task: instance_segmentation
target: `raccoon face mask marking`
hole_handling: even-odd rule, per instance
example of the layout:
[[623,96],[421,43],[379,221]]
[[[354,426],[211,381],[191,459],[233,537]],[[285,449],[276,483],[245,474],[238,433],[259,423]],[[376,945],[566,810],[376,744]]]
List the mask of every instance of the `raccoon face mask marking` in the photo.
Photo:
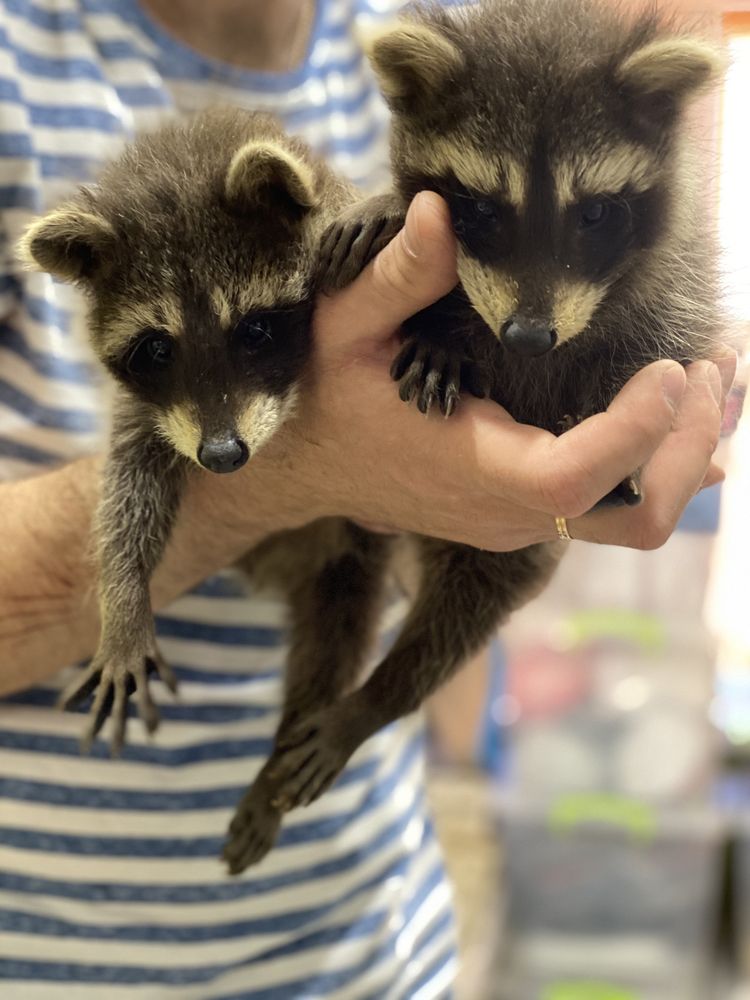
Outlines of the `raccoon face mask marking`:
[[290,412],[310,348],[311,284],[322,197],[332,198],[333,176],[270,119],[227,111],[148,136],[105,170],[100,187],[86,190],[31,226],[22,247],[27,262],[80,285],[89,298],[92,341],[99,358],[126,391],[148,407],[155,427],[180,454],[214,472],[235,471],[275,434]]
[[241,467],[257,450],[271,438],[290,415],[296,395],[296,376],[306,356],[311,309],[307,303],[283,309],[249,312],[228,330],[213,320],[216,289],[190,304],[190,326],[177,338],[164,329],[151,328],[139,331],[120,354],[107,360],[109,369],[128,390],[152,407],[156,427],[180,454],[214,472],[230,472]]

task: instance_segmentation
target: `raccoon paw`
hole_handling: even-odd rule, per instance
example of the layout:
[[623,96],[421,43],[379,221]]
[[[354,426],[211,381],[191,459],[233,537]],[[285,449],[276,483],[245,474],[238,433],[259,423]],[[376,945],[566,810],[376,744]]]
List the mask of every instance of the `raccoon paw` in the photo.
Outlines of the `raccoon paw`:
[[594,509],[599,509],[624,506],[638,506],[643,501],[643,494],[640,471],[637,471],[622,481],[609,493],[597,502]]
[[570,430],[584,420],[584,416],[579,414],[577,415],[566,414],[561,420],[557,421],[558,433],[560,435]]
[[110,745],[113,757],[120,753],[125,740],[129,698],[136,691],[139,714],[149,733],[154,732],[159,723],[159,712],[152,699],[149,687],[150,677],[156,673],[174,695],[177,690],[177,682],[173,672],[154,645],[147,653],[136,652],[115,661],[100,653],[62,693],[58,705],[64,709],[76,707],[93,693],[94,697],[89,712],[89,720],[80,741],[82,753],[89,752],[94,741],[109,716],[114,720]]
[[443,415],[447,417],[452,414],[460,398],[461,390],[465,389],[481,399],[488,394],[488,386],[482,377],[477,366],[461,352],[429,343],[417,337],[410,337],[405,340],[391,367],[391,377],[399,383],[399,395],[403,401],[409,403],[416,400],[419,411],[427,414],[434,404],[438,405]]
[[283,812],[311,803],[321,796],[334,782],[345,766],[354,748],[343,726],[335,706],[307,717],[304,721],[289,729],[280,738],[269,773],[275,788],[271,804]]
[[319,289],[325,292],[333,292],[350,285],[367,265],[394,237],[402,227],[405,215],[401,209],[394,207],[392,196],[384,196],[353,206],[329,226],[321,239],[317,280]]
[[226,842],[222,852],[222,858],[226,863],[230,874],[238,875],[248,867],[259,862],[268,853],[275,843],[282,820],[282,812],[268,801],[268,789],[263,781],[257,782],[247,791],[240,802],[230,825]]

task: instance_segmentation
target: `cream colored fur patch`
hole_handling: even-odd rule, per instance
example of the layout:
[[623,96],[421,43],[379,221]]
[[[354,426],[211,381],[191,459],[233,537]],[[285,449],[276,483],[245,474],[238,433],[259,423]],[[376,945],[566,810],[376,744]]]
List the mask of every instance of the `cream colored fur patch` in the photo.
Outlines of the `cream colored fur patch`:
[[315,176],[310,166],[279,145],[269,141],[252,140],[241,147],[233,156],[228,169],[225,182],[227,196],[231,199],[242,197],[252,198],[253,192],[270,180],[277,178],[283,181],[292,197],[302,206],[311,207],[317,203]]
[[404,142],[408,150],[405,155],[412,167],[433,177],[452,173],[465,186],[476,191],[489,194],[503,192],[510,203],[519,208],[523,206],[526,196],[526,179],[523,165],[512,157],[491,155],[476,148],[469,137],[457,134],[452,136],[431,137],[403,136]]
[[628,186],[638,191],[647,191],[659,179],[659,165],[656,159],[644,148],[632,143],[621,143],[606,149],[558,163],[552,167],[558,201],[562,205],[572,204],[582,198],[606,194],[616,194]]
[[495,336],[499,336],[501,327],[517,311],[519,299],[519,288],[517,282],[511,277],[478,262],[459,247],[457,268],[459,277],[474,306],[490,328]]
[[242,278],[235,289],[229,290],[229,297],[232,303],[236,302],[239,312],[243,314],[256,309],[268,309],[277,308],[286,303],[300,302],[304,298],[307,286],[307,275],[299,270],[290,270],[285,272],[274,266],[264,266],[259,263],[251,273]]
[[583,331],[590,321],[596,309],[606,293],[606,288],[585,282],[570,282],[557,287],[554,298],[552,322],[558,336],[558,343],[563,343]]
[[292,413],[296,404],[297,392],[293,387],[286,396],[282,397],[259,393],[255,395],[237,421],[237,434],[247,445],[251,457],[266,443],[270,440]]
[[157,421],[160,432],[178,452],[193,461],[197,463],[197,454],[202,438],[202,431],[192,408],[183,404],[178,404],[167,410],[158,414]]
[[101,351],[104,356],[117,354],[122,348],[142,331],[149,328],[164,329],[175,338],[179,338],[184,329],[184,318],[181,306],[176,296],[164,295],[153,302],[130,301],[102,331],[101,344]]
[[229,300],[223,289],[217,285],[212,290],[210,294],[211,302],[216,315],[223,329],[228,329],[231,324],[233,316],[231,305]]

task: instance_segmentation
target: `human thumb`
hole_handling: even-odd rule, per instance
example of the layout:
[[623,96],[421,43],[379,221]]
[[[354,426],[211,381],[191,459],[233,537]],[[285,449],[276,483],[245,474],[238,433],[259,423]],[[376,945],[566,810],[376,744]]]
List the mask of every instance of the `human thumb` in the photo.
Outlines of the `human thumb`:
[[363,339],[384,339],[390,337],[403,321],[448,293],[457,284],[456,263],[456,246],[447,203],[434,192],[424,191],[417,194],[409,208],[404,227],[364,270],[354,282],[339,293],[320,301],[318,308],[318,327],[322,333],[336,338],[337,344]]

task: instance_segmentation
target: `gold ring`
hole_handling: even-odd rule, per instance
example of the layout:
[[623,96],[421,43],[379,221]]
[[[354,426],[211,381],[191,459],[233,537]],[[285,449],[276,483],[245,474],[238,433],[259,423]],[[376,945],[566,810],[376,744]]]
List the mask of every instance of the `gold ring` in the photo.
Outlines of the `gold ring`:
[[555,517],[555,525],[559,539],[568,541],[573,540],[568,530],[567,521],[565,517]]

